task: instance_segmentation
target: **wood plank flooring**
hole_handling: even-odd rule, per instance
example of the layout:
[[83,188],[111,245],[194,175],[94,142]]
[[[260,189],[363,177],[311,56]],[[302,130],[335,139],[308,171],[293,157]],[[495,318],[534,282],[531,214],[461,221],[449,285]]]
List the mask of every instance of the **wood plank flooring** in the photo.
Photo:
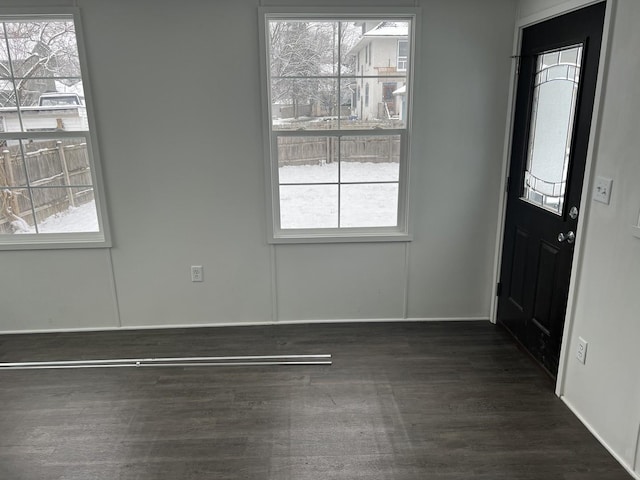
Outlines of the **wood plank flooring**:
[[342,324],[0,336],[0,362],[141,357],[333,353],[333,366],[136,368],[70,370],[0,371],[0,480],[185,480],[202,479],[335,480],[449,480],[468,479],[489,480],[627,480],[631,478],[554,395],[551,381],[499,328],[483,322],[444,323]]

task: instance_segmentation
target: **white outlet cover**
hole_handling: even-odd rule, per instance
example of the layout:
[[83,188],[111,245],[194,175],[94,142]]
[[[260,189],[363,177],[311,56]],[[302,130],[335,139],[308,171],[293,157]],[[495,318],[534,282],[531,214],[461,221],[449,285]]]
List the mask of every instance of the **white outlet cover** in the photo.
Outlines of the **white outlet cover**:
[[191,266],[191,281],[194,282],[202,282],[204,281],[203,274],[204,274],[202,266]]
[[578,337],[578,343],[576,353],[576,357],[580,363],[585,364],[586,362],[586,358],[588,343],[587,341],[580,337]]
[[609,178],[598,176],[595,180],[593,190],[593,200],[607,205],[610,203],[610,199],[613,180]]

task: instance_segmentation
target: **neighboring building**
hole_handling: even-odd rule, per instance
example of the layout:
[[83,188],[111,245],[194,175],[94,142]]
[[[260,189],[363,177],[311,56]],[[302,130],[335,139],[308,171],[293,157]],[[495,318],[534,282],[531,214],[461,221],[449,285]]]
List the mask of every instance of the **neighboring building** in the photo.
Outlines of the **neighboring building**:
[[[352,115],[363,120],[401,118],[406,109],[403,104],[406,97],[406,77],[408,66],[408,23],[386,21],[382,22],[362,22],[363,37],[352,49],[350,53],[355,57],[356,81],[352,88],[354,93],[352,104]],[[366,78],[371,76],[388,78]]]
[[[73,65],[69,66],[65,62],[65,52],[58,53],[49,46],[41,43],[31,46],[27,40],[21,39],[28,48],[23,56],[12,60],[12,65],[5,59],[0,60],[0,76],[7,78],[13,75],[18,80],[0,85],[0,132],[33,131],[88,130],[88,122],[83,99],[81,79],[77,75]],[[21,115],[19,115],[16,103],[20,104]]]
[[22,106],[19,115],[17,107],[0,107],[0,132],[18,132],[22,130],[27,131],[89,130],[86,109],[82,97],[74,93],[48,92],[40,95],[36,105]]

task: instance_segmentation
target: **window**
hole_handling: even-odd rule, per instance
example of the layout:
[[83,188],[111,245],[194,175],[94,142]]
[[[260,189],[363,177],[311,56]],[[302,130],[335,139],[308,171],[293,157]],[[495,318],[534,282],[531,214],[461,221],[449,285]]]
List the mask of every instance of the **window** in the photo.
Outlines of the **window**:
[[[408,240],[406,213],[409,123],[407,114],[397,115],[394,102],[409,106],[410,74],[388,67],[395,62],[395,48],[382,48],[398,38],[405,38],[407,55],[415,20],[412,14],[396,14],[383,17],[343,16],[317,16],[273,13],[265,9],[264,35],[266,59],[264,63],[266,139],[268,152],[271,241],[275,243],[294,242]],[[358,64],[361,53],[376,73],[364,75]],[[395,95],[389,85],[406,85],[402,94]],[[380,42],[377,59],[372,59],[372,44]],[[364,100],[360,96],[360,87],[364,83]]]
[[84,78],[74,13],[56,15],[0,16],[0,248],[39,248],[109,246],[104,223],[102,193],[98,187],[96,156],[94,152],[95,139],[90,132],[85,95],[86,84]]
[[399,40],[398,43],[397,67],[397,71],[407,71],[408,55],[408,42],[405,40]]

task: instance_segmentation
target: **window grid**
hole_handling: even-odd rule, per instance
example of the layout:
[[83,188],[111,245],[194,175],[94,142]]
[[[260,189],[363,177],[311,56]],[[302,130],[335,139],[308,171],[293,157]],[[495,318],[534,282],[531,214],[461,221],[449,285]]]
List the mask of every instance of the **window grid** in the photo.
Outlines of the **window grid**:
[[[406,232],[406,226],[402,218],[407,209],[401,194],[406,188],[406,147],[408,127],[408,119],[401,129],[370,130],[366,129],[343,129],[343,115],[338,113],[336,120],[337,127],[318,130],[305,128],[294,130],[279,129],[271,124],[272,152],[273,191],[275,228],[274,234],[282,233],[279,224],[281,218],[279,201],[280,187],[295,186],[337,186],[338,195],[338,229],[341,229],[342,199],[342,185],[398,185],[398,206],[396,226],[390,230],[388,226],[374,227],[374,230],[391,233],[401,226]],[[398,181],[342,181],[342,150],[338,148],[336,154],[337,158],[338,178],[337,182],[294,182],[280,181],[278,164],[278,141],[279,137],[332,136],[338,140],[351,135],[362,137],[385,135],[390,136],[401,133],[400,151],[401,165]],[[360,88],[365,79],[377,81],[381,85],[387,79],[397,80],[402,76],[405,86],[408,82],[407,61],[403,64],[404,68],[401,75],[386,72],[376,75],[363,75],[364,64],[372,64],[371,44],[363,48],[365,57],[363,62],[360,56],[361,50],[354,58],[354,66],[356,74],[343,74],[341,64],[334,70],[337,74],[321,75],[272,75],[268,56],[267,61],[268,79],[302,79],[335,80],[338,103],[338,111],[340,112],[340,97],[341,80],[345,78],[354,79],[353,90],[351,97],[368,106],[370,102],[370,86],[368,81],[365,86],[364,98],[360,96]],[[340,17],[340,19],[330,19],[338,24],[338,42],[342,40],[341,30],[343,21],[351,21]],[[270,22],[284,20],[284,17],[267,17],[267,33],[270,27]],[[401,21],[407,21],[412,31],[414,20],[404,16]],[[285,17],[299,21],[314,20],[302,17]],[[339,43],[338,56],[343,54]],[[306,231],[310,229],[303,228],[294,230]],[[354,230],[354,228],[345,228],[344,230]],[[351,106],[357,108],[357,102]],[[336,231],[335,235],[342,235]]]
[[[5,72],[0,77],[0,82],[9,87],[0,114],[0,168],[2,175],[0,190],[3,194],[0,216],[4,226],[0,233],[0,248],[54,248],[81,244],[85,246],[109,246],[100,209],[100,192],[96,190],[96,166],[94,162],[92,144],[84,102],[84,76],[78,68],[80,61],[78,25],[74,13],[38,16],[0,16],[2,39],[0,49],[4,50]],[[24,61],[13,52],[30,52],[29,36],[17,36],[8,30],[8,25],[16,24],[34,28],[43,23],[63,28],[72,64],[65,63],[53,48],[42,63],[35,63],[29,68],[52,70],[47,62],[52,62],[56,68],[77,70],[80,75],[37,75],[24,75]],[[83,225],[77,229],[61,230],[49,229],[43,234],[43,227],[52,217],[71,208],[93,202],[90,208],[97,227]],[[72,103],[56,103],[56,94],[76,100]],[[25,84],[29,97],[19,90]],[[41,62],[43,57],[39,53],[33,57]],[[71,119],[68,113],[74,111],[76,115]],[[72,171],[68,170],[71,164],[77,167]],[[15,235],[15,233],[31,233],[31,235]],[[45,87],[43,81],[55,86]],[[16,68],[20,68],[22,73],[18,74]]]

